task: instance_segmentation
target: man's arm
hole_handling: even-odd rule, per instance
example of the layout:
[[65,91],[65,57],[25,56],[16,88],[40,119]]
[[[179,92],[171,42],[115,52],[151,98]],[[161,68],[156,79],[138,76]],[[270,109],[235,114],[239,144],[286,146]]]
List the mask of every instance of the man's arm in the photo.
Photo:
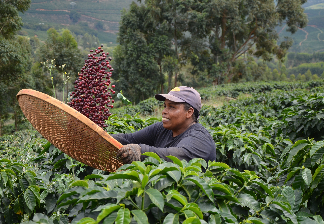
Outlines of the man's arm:
[[[181,160],[183,159],[189,161],[194,158],[201,158],[207,160],[205,161],[212,160],[216,160],[216,149],[214,141],[210,138],[208,134],[204,133],[201,131],[192,131],[178,143],[176,147],[160,148],[151,146],[144,144],[139,144],[141,148],[141,153],[150,152],[154,152],[162,158],[167,161],[172,161],[165,156],[171,155],[176,157]],[[146,157],[142,155],[141,159],[142,160]]]
[[111,136],[124,145],[131,144],[139,144],[154,145],[155,134],[157,129],[159,125],[158,124],[160,123],[156,123],[149,126],[134,133],[126,134],[111,134]]

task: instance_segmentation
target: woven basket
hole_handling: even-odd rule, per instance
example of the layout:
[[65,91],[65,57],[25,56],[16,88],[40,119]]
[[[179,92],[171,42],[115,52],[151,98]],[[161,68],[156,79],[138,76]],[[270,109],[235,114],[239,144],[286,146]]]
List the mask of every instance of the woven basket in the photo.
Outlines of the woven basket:
[[46,94],[30,89],[22,89],[17,95],[18,102],[24,114],[36,130],[44,137],[56,147],[73,158],[81,162],[94,168],[110,172],[112,172],[124,164],[116,157],[117,151],[123,146],[119,142],[112,137],[101,128],[85,116],[62,102]]

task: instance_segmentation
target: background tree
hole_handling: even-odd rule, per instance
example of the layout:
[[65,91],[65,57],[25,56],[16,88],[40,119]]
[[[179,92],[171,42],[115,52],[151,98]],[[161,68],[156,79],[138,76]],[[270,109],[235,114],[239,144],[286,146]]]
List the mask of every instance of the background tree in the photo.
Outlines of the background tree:
[[2,130],[3,122],[10,117],[8,113],[13,111],[13,99],[17,92],[17,83],[21,83],[21,80],[25,78],[23,73],[30,67],[30,54],[29,43],[25,38],[19,37],[15,37],[16,32],[21,29],[22,23],[21,17],[19,17],[19,12],[25,12],[30,7],[31,1],[29,0],[22,0],[18,1],[1,1],[0,4],[0,103],[0,137],[2,134]]
[[[66,72],[69,77],[70,75],[72,83],[76,79],[78,72],[81,68],[83,64],[82,61],[83,57],[78,47],[77,42],[70,31],[66,29],[61,30],[61,34],[52,28],[47,31],[48,37],[44,44],[40,47],[39,52],[38,62],[46,62],[44,61],[55,59],[55,66],[56,72],[52,73],[54,80],[54,86],[58,86],[59,90],[63,88],[62,72]],[[67,84],[66,86],[66,96],[62,96],[66,98],[69,90]],[[64,69],[62,68],[65,64]]]
[[69,14],[70,19],[73,23],[77,23],[81,17],[80,13],[74,10],[71,10]]
[[275,81],[279,81],[280,79],[280,75],[277,69],[274,69],[272,73],[273,75],[273,80]]
[[287,77],[285,73],[281,73],[283,74],[280,74],[280,81],[287,81]]
[[305,72],[306,81],[311,81],[312,79],[312,74],[310,70],[307,70],[306,74]]
[[[265,60],[269,60],[276,56],[279,60],[283,59],[288,48],[293,44],[288,38],[277,46],[278,36],[275,30],[276,27],[284,22],[287,24],[287,31],[293,33],[297,32],[298,28],[305,27],[307,23],[307,18],[303,11],[302,5],[305,1],[300,1],[286,0],[278,1],[268,0],[264,1],[258,0],[206,0],[199,0],[188,3],[187,1],[179,2],[181,10],[179,10],[188,21],[188,30],[191,35],[205,38],[205,45],[201,45],[199,49],[202,52],[208,52],[214,64],[220,67],[221,72],[230,79],[234,76],[233,69],[238,59],[240,59],[247,53]],[[205,56],[204,54],[195,52],[194,57],[199,56],[199,61],[203,60],[200,55]]]
[[289,80],[293,82],[296,81],[295,75],[293,74],[291,74],[289,78]]
[[170,42],[168,36],[163,35],[164,26],[157,27],[151,13],[149,8],[143,5],[138,5],[134,3],[130,6],[129,11],[124,10],[118,37],[118,41],[120,45],[115,48],[114,54],[113,66],[115,70],[113,75],[114,79],[117,79],[116,90],[122,90],[125,96],[135,102],[151,97],[153,93],[163,91],[164,76],[162,72],[162,61],[164,57],[172,52]]

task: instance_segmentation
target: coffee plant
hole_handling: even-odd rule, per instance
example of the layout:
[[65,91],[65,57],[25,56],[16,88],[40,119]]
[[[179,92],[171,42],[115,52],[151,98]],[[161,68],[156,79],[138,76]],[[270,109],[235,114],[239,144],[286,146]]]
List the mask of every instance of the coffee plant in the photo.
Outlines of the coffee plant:
[[98,125],[103,128],[107,126],[105,122],[111,114],[108,109],[113,108],[114,101],[111,96],[116,92],[112,89],[116,86],[111,84],[111,78],[113,69],[110,64],[111,58],[112,57],[108,57],[109,53],[105,53],[102,48],[103,46],[102,44],[100,48],[99,46],[95,51],[91,50],[87,60],[85,60],[85,64],[82,68],[78,78],[75,82],[75,90],[71,94],[71,101],[67,104],[87,117]]
[[[220,107],[203,106],[199,120],[211,134],[216,144],[217,161],[213,162],[196,159],[189,161],[181,161],[173,156],[169,157],[172,162],[166,162],[153,153],[146,153],[147,159],[122,166],[113,174],[91,168],[67,156],[44,139],[36,131],[28,130],[6,136],[0,137],[0,223],[81,223],[198,223],[280,223],[323,224],[324,210],[324,140],[321,133],[324,127],[322,122],[323,92],[322,82],[315,83],[280,83],[231,85],[217,88],[218,93],[231,91],[249,96],[231,101]],[[123,108],[112,109],[114,114],[105,121],[105,130],[109,133],[131,133],[161,120],[154,117],[143,119],[143,115],[154,115],[161,105],[153,98],[136,105],[129,105]],[[207,94],[213,94],[210,90],[201,90]]]

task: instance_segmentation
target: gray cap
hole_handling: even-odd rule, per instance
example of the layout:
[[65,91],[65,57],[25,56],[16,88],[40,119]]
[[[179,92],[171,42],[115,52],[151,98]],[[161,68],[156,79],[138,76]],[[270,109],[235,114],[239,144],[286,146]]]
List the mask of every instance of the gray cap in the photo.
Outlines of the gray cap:
[[155,98],[160,101],[165,101],[165,99],[167,99],[174,102],[185,102],[189,104],[194,108],[198,110],[198,112],[200,111],[201,107],[201,98],[199,93],[194,89],[190,87],[184,86],[178,86],[180,87],[176,87],[173,89],[167,94],[159,94],[155,95]]

